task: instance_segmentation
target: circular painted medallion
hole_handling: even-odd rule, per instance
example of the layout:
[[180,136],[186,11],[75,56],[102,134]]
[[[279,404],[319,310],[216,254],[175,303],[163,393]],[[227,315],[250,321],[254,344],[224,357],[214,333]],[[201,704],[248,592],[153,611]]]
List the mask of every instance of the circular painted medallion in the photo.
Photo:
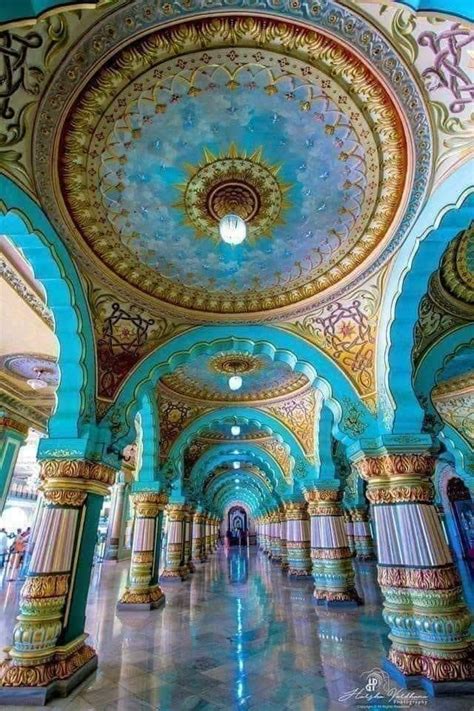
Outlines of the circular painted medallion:
[[[166,305],[200,314],[242,315],[283,310],[309,301],[363,269],[387,245],[400,221],[412,178],[407,156],[407,142],[397,107],[383,84],[348,47],[322,33],[271,19],[225,18],[185,23],[146,36],[119,51],[87,81],[63,121],[55,156],[57,173],[56,198],[63,230],[72,231],[112,273]],[[248,238],[236,247],[219,240],[219,219],[229,213],[236,213],[247,222]]]
[[[266,400],[289,395],[309,386],[309,379],[303,374],[295,372],[284,362],[275,361],[264,355],[252,355],[235,352],[227,352],[211,356],[201,355],[192,359],[161,379],[163,384],[176,395],[212,401],[242,402]],[[242,387],[234,392],[229,387],[229,377],[235,374],[242,376]]]

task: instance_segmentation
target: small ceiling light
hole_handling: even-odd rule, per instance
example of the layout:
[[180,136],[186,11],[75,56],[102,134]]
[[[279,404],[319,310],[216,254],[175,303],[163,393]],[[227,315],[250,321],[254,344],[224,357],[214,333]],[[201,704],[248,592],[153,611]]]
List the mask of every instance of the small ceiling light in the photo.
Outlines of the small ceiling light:
[[234,436],[239,436],[241,431],[241,430],[240,426],[236,425],[232,425],[234,426],[231,426],[231,434]]
[[48,371],[36,368],[35,367],[34,371],[38,377],[32,378],[27,380],[27,384],[34,390],[42,389],[47,387],[48,383],[42,379],[43,374]]
[[238,375],[234,375],[229,378],[228,383],[230,390],[235,391],[239,390],[242,386],[243,380],[242,382],[242,377]]
[[233,481],[238,484],[240,481],[241,480],[237,478]]
[[240,462],[238,461],[234,461],[233,464],[233,468],[235,469],[239,469],[240,467]]
[[247,233],[247,227],[245,221],[237,215],[233,214],[227,214],[219,221],[219,233],[221,238],[224,242],[233,246],[240,244],[246,239]]

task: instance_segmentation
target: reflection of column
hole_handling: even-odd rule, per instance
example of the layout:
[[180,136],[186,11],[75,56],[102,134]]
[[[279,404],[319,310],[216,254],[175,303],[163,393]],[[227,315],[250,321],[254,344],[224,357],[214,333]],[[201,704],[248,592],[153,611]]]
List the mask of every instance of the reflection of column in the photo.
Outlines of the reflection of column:
[[303,577],[311,576],[310,539],[310,528],[309,519],[305,502],[289,502],[285,504],[285,511],[287,523],[287,549],[288,575],[291,577]]
[[344,519],[347,538],[348,542],[348,546],[352,554],[355,554],[355,549],[353,531],[353,525],[352,520],[351,513],[349,509],[344,509]]
[[45,501],[27,577],[20,594],[20,614],[13,635],[13,643],[6,660],[0,667],[0,703],[12,704],[29,703],[43,704],[55,693],[67,693],[97,667],[97,654],[85,641],[84,626],[86,605],[98,525],[103,498],[115,478],[115,471],[100,463],[78,460],[51,460],[42,462],[41,476]]
[[311,519],[311,553],[315,585],[314,596],[317,601],[329,605],[357,605],[360,601],[354,586],[354,572],[352,566],[352,555],[348,546],[342,504],[342,491],[335,489],[314,489],[306,491],[305,496],[309,505],[309,512]]
[[378,578],[384,597],[384,618],[391,630],[390,638],[392,643],[385,666],[394,675],[416,676],[427,689],[434,693],[438,682],[464,681],[473,678],[474,657],[469,636],[470,617],[462,598],[460,582],[433,503],[433,487],[431,479],[434,469],[434,458],[427,453],[387,453],[377,456],[365,456],[360,453],[356,466],[359,473],[368,483],[367,498],[371,503],[376,536],[378,568]]
[[352,521],[354,546],[356,558],[361,561],[368,561],[375,560],[375,554],[372,536],[370,528],[368,507],[351,509],[351,517]]
[[161,575],[161,581],[177,581],[187,579],[189,570],[184,560],[184,537],[185,519],[187,515],[186,505],[173,503],[168,505],[167,509],[168,517],[168,534],[165,567]]
[[192,525],[191,562],[193,564],[193,568],[202,561],[202,537],[201,533],[202,527],[202,514],[199,512],[195,512],[191,515],[193,516]]
[[264,518],[264,543],[263,552],[268,555],[269,555],[271,548],[271,531],[270,514],[266,514]]
[[1,516],[9,490],[12,478],[20,449],[25,440],[28,433],[28,427],[24,424],[0,412],[0,514]]
[[158,584],[158,576],[163,516],[163,511],[167,501],[167,496],[163,493],[151,491],[144,491],[132,494],[132,501],[135,515],[134,524],[133,541],[129,579],[126,589],[117,606],[117,610],[152,609],[156,608],[164,603],[165,598]]
[[201,544],[200,561],[204,563],[207,559],[207,552],[206,529],[206,514],[201,512],[200,517],[200,526]]
[[126,507],[128,495],[128,487],[130,486],[123,481],[117,481],[112,488],[111,497],[111,503],[107,533],[105,555],[105,559],[110,560],[119,560],[120,541],[124,531],[125,521]]
[[280,513],[280,540],[281,562],[281,569],[286,572],[288,568],[287,545],[287,524],[286,515],[284,509]]

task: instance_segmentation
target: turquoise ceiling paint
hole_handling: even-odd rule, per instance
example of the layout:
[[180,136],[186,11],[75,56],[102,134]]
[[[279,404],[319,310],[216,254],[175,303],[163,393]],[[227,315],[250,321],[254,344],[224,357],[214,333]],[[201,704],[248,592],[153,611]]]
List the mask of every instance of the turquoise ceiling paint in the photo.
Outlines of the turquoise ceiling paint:
[[[305,375],[293,371],[288,364],[281,361],[276,361],[265,355],[252,356],[231,352],[214,355],[201,354],[192,358],[185,364],[179,367],[171,374],[162,378],[165,385],[174,391],[186,395],[199,396],[201,399],[239,401],[265,399],[280,394],[293,391],[305,386],[309,382]],[[233,371],[219,372],[221,362],[227,363],[234,358],[238,362],[246,359],[253,370],[246,372],[234,371],[242,377],[242,387],[237,391],[231,391],[228,384],[229,377],[233,375]]]
[[0,4],[0,24],[7,23],[18,23],[25,20],[36,18],[49,14],[60,9],[74,9],[75,6],[82,8],[87,6],[92,8],[99,4],[100,0],[95,1],[91,0],[69,0],[65,2],[62,0],[2,0]]
[[437,377],[437,382],[442,382],[460,376],[465,375],[471,372],[474,374],[474,344],[467,344],[466,346],[458,350],[453,356],[446,359],[445,365]]
[[[137,100],[126,122],[118,122],[103,157],[99,196],[115,231],[119,233],[121,240],[141,261],[177,283],[225,293],[264,291],[297,280],[306,281],[310,273],[327,265],[338,254],[344,253],[345,242],[359,217],[366,187],[366,155],[349,120],[323,92],[312,103],[311,113],[300,110],[306,89],[299,91],[300,82],[293,76],[280,83],[276,94],[265,92],[269,79],[267,71],[245,70],[239,74],[237,87],[229,88],[229,75],[222,67],[201,68],[200,80],[194,82],[201,92],[191,97],[188,93],[189,84],[179,75],[155,97],[155,103],[168,106],[164,113],[156,115],[149,102]],[[203,162],[206,149],[216,155],[228,153],[232,144],[240,157],[261,150],[261,160],[271,166],[280,167],[276,180],[290,186],[286,194],[289,204],[281,213],[284,224],[273,226],[269,235],[232,247],[217,240],[217,221],[214,233],[200,238],[178,204],[181,194],[179,187],[189,179],[187,165],[196,167]]]
[[399,4],[405,5],[416,11],[421,13],[440,14],[445,14],[454,16],[465,19],[474,23],[474,5],[471,0],[394,0]]

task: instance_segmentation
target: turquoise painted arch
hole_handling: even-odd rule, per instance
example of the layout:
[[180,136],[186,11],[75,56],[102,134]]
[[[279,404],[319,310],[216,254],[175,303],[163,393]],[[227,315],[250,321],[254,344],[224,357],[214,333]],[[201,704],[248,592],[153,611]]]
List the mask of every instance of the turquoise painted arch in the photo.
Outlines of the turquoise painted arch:
[[[412,231],[413,239],[406,242],[400,250],[393,265],[385,291],[378,336],[377,353],[378,391],[383,400],[379,425],[382,431],[396,433],[420,432],[424,413],[417,399],[413,383],[412,353],[414,342],[414,331],[418,316],[419,305],[428,288],[429,279],[437,268],[448,243],[462,230],[466,228],[474,217],[474,190],[472,186],[472,170],[469,165],[465,165],[446,180],[430,199]],[[457,200],[446,205],[446,196],[457,195]]]
[[86,297],[77,269],[64,245],[39,206],[13,182],[4,175],[0,175],[0,231],[21,251],[45,289],[48,307],[52,311],[55,325],[55,334],[59,343],[58,363],[60,374],[60,380],[56,395],[57,405],[49,424],[49,439],[75,439],[87,436],[90,426],[95,424],[96,363],[93,329]]
[[272,491],[271,487],[252,472],[243,469],[239,474],[239,479],[241,483],[235,484],[236,472],[229,472],[223,473],[215,477],[203,493],[204,499],[211,505],[215,502],[219,495],[225,491],[228,500],[240,498],[246,499],[246,496],[250,491],[261,506],[264,501],[274,501],[276,506],[280,504],[280,499],[276,493]]
[[163,483],[163,479],[161,475],[159,463],[159,423],[158,410],[156,400],[150,393],[144,394],[139,412],[141,420],[142,434],[142,443],[141,464],[137,479],[134,485],[134,490],[145,489],[154,489],[158,490]]
[[281,468],[274,458],[264,450],[257,446],[248,444],[244,447],[238,447],[238,451],[236,454],[237,446],[226,444],[220,444],[206,450],[193,467],[190,474],[189,479],[193,486],[202,488],[204,482],[209,472],[219,466],[227,463],[230,461],[238,461],[244,463],[249,461],[259,467],[270,479],[275,490],[284,493],[292,490],[292,486],[286,480]]
[[[273,436],[279,441],[288,446],[292,457],[297,461],[303,462],[309,473],[314,466],[307,461],[305,453],[301,445],[289,428],[274,416],[257,408],[246,407],[236,403],[235,407],[229,408],[225,407],[210,411],[197,418],[182,431],[171,447],[169,454],[170,459],[183,457],[184,450],[192,441],[196,437],[204,430],[231,418],[241,424],[255,423],[255,425],[267,430],[269,435]],[[239,440],[235,439],[234,445],[239,446]]]
[[306,374],[311,383],[321,391],[326,404],[333,412],[335,427],[341,440],[350,443],[355,436],[345,427],[343,419],[343,407],[347,403],[358,403],[367,425],[366,436],[376,433],[377,424],[373,415],[360,400],[357,391],[342,370],[322,351],[299,336],[273,326],[253,325],[222,325],[197,327],[172,339],[149,355],[137,366],[124,383],[118,395],[115,405],[104,418],[102,426],[108,427],[115,409],[125,412],[124,439],[128,437],[140,398],[144,390],[155,387],[160,377],[170,373],[196,356],[232,350],[252,354],[263,354],[276,361],[284,362],[294,371]]

